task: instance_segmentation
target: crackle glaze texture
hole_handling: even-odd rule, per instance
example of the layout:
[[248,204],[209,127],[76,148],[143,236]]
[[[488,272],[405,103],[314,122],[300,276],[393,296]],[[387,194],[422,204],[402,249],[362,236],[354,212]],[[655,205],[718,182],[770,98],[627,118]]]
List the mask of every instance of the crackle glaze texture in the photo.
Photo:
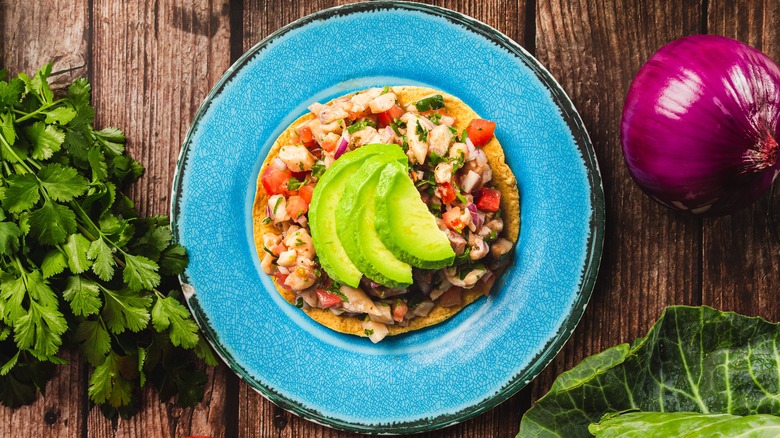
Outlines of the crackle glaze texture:
[[[509,39],[480,23],[451,12],[426,6],[377,2],[328,10],[290,25],[259,44],[228,71],[199,112],[182,151],[174,189],[173,217],[175,233],[192,257],[184,279],[195,291],[187,298],[197,320],[226,362],[256,389],[281,406],[314,421],[353,431],[412,432],[437,428],[475,415],[510,397],[538,374],[565,342],[580,317],[592,289],[600,256],[603,228],[603,199],[598,171],[587,136],[570,102],[546,71]],[[373,344],[367,339],[338,334],[309,320],[302,312],[285,302],[262,272],[252,240],[251,210],[259,167],[278,134],[314,101],[325,101],[353,90],[386,85],[412,84],[436,88],[459,97],[483,117],[497,122],[496,134],[505,149],[507,161],[516,176],[521,197],[521,231],[513,263],[489,295],[440,325]]]

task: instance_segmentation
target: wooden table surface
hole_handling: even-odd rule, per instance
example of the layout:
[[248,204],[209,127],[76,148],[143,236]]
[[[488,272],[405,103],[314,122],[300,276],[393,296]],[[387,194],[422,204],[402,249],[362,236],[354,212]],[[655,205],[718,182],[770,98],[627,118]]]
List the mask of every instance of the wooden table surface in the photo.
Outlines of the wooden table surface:
[[[631,79],[645,60],[662,45],[685,34],[708,33],[724,35],[749,43],[780,62],[780,1],[669,0],[456,0],[432,2],[474,17],[503,32],[534,54],[561,84],[578,109],[591,136],[601,169],[606,197],[606,238],[598,281],[584,317],[564,349],[532,384],[498,407],[464,423],[420,436],[437,437],[503,437],[516,435],[522,413],[549,388],[554,378],[588,355],[644,334],[665,306],[673,304],[704,304],[779,321],[780,309],[776,296],[780,286],[779,207],[772,212],[770,195],[733,216],[711,219],[691,218],[674,213],[647,198],[630,179],[620,150],[619,125],[623,101]],[[60,86],[82,75],[92,81],[97,126],[118,126],[127,133],[129,153],[146,166],[146,174],[131,192],[143,214],[168,213],[174,166],[187,128],[203,98],[232,62],[262,38],[299,17],[344,2],[328,0],[0,0],[0,68],[29,72],[54,59],[55,83]],[[222,366],[210,370],[204,399],[195,409],[179,409],[146,390],[141,412],[128,420],[108,420],[87,400],[88,365],[66,353],[71,360],[47,386],[45,395],[32,405],[15,410],[0,408],[0,437],[179,437],[189,435],[259,437],[345,437],[353,435],[316,425],[277,408]]]

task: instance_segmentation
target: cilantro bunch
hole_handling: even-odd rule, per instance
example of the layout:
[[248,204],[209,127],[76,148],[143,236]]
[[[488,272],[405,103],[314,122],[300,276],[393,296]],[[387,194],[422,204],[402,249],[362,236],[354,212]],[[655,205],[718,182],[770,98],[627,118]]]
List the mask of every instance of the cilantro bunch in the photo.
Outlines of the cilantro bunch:
[[176,276],[185,269],[188,259],[184,248],[173,241],[166,216],[140,217],[121,189],[141,176],[144,167],[125,154],[123,133],[114,127],[97,130],[93,127],[94,111],[90,104],[91,85],[83,78],[72,83],[63,97],[56,99],[47,82],[52,67],[50,63],[31,77],[23,73],[9,79],[7,71],[0,70],[0,262],[0,403],[13,407],[32,402],[58,365],[66,362],[58,354],[66,347],[75,347],[91,366],[88,392],[91,400],[102,407],[106,415],[133,414],[141,387],[150,382],[158,388],[162,399],[177,395],[180,405],[193,405],[202,398],[205,375],[199,361],[214,365],[215,359],[182,301]]

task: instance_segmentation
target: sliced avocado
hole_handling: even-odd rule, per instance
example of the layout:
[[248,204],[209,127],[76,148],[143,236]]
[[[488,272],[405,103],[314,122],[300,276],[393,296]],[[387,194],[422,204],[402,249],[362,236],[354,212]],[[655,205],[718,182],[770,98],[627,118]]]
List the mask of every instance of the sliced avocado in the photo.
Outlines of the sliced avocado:
[[399,260],[387,249],[380,239],[374,226],[375,214],[375,195],[381,172],[388,163],[395,161],[406,165],[408,160],[399,146],[396,154],[387,154],[375,155],[365,160],[361,167],[350,177],[337,209],[336,216],[338,236],[349,258],[364,275],[375,282],[391,288],[401,288],[409,286],[412,282],[412,269],[410,265]]
[[382,242],[397,258],[413,266],[425,269],[437,269],[449,266],[454,262],[455,254],[446,235],[438,228],[435,217],[431,214],[402,164],[393,162],[386,165],[380,176],[375,201],[375,227]]
[[338,237],[337,232],[336,210],[347,182],[354,172],[358,170],[366,159],[377,154],[392,154],[403,153],[397,145],[379,144],[370,144],[344,154],[332,164],[322,176],[315,187],[309,209],[309,222],[313,243],[321,265],[328,275],[336,281],[354,287],[358,287],[362,274],[347,255]]

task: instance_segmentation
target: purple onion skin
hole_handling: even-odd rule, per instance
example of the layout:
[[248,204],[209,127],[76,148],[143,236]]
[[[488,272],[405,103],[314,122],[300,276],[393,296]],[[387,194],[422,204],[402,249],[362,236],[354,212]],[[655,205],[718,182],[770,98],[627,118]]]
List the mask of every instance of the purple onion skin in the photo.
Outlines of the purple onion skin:
[[774,62],[761,52],[743,43],[724,37],[712,35],[694,35],[671,42],[655,53],[639,71],[631,84],[622,114],[621,139],[624,156],[631,176],[646,193],[664,205],[698,215],[713,216],[728,214],[750,205],[767,191],[780,171],[777,138],[780,113],[780,70]]

